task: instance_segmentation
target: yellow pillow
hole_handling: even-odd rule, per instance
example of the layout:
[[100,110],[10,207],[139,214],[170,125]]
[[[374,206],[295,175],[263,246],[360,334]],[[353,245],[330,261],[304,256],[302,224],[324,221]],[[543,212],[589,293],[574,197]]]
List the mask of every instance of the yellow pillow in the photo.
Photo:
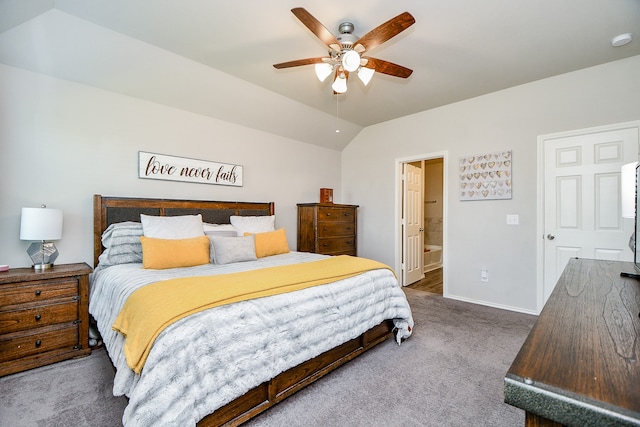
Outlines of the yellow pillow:
[[163,269],[195,266],[209,263],[209,252],[210,242],[208,236],[204,236],[186,239],[163,239],[141,236],[140,239],[142,246],[143,269]]
[[[273,255],[282,254],[290,252],[286,237],[286,232],[284,228],[274,231],[254,234],[255,238],[256,256],[260,258]],[[244,235],[247,236],[252,235],[252,233],[245,232]]]

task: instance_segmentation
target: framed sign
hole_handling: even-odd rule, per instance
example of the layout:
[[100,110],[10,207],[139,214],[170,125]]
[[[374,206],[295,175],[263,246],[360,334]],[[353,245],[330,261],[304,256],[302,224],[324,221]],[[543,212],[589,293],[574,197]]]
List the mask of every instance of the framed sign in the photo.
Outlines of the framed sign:
[[243,186],[243,167],[240,165],[228,164],[160,154],[139,151],[139,178],[161,180],[180,181],[184,182],[234,186]]
[[508,199],[512,199],[512,152],[510,151],[497,152],[461,157],[459,161],[460,191],[460,200],[485,200]]

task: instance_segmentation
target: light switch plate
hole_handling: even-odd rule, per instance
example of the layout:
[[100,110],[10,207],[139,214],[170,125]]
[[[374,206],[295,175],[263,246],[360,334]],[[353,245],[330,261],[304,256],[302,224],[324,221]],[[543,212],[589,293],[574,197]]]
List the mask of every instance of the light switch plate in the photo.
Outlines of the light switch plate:
[[519,215],[517,214],[508,214],[506,217],[506,221],[507,225],[519,225]]

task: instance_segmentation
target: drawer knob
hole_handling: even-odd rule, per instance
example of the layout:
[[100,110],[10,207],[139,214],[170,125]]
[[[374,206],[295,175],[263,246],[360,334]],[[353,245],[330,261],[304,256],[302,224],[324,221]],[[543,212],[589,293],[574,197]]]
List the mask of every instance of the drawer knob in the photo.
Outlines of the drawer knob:
[[41,290],[36,290],[35,292],[35,296],[40,296],[41,294]]
[[35,316],[35,320],[38,321],[42,320],[41,319],[41,315],[40,314],[36,314]]
[[41,340],[36,340],[35,345],[36,348],[40,347],[42,343]]
[[349,245],[353,243],[352,241],[347,241],[347,245],[348,243]]

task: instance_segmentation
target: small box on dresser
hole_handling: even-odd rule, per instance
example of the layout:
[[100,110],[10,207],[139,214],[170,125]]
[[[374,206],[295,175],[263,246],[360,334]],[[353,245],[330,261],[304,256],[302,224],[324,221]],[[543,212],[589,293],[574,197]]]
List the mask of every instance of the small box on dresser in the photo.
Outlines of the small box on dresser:
[[76,357],[88,355],[92,352],[88,342],[89,318],[88,307],[89,285],[89,275],[92,271],[91,267],[85,263],[56,265],[49,269],[36,271],[32,268],[19,268],[0,273],[0,376],[11,374]]
[[324,203],[303,203],[298,205],[298,219],[297,250],[303,252],[311,252],[330,255],[348,255],[357,256],[357,205],[334,204]]

